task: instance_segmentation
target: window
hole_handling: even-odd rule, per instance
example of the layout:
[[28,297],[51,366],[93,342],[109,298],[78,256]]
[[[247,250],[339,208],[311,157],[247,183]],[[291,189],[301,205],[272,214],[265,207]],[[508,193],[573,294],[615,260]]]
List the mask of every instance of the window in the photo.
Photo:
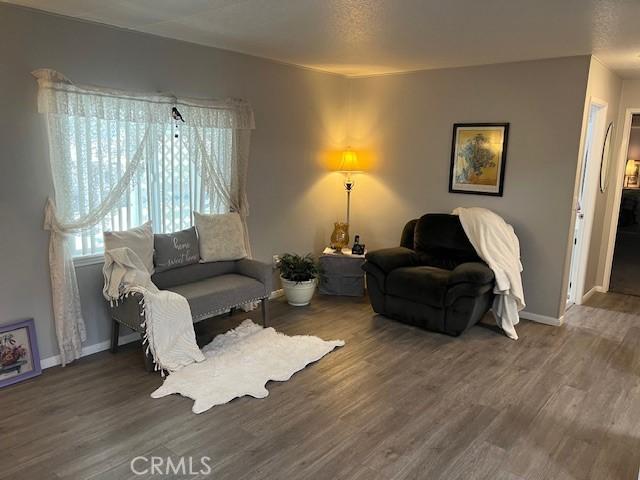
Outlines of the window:
[[[249,154],[250,132],[255,126],[252,109],[248,103],[240,99],[211,100],[180,98],[167,94],[144,94],[74,83],[60,73],[49,69],[32,71],[38,82],[38,111],[45,116],[49,142],[49,155],[56,199],[48,198],[44,210],[44,229],[49,231],[49,261],[55,329],[63,365],[82,355],[82,342],[86,337],[72,256],[84,257],[103,252],[102,231],[108,229],[126,229],[151,219],[157,232],[178,230],[191,224],[191,211],[217,212],[236,211],[243,223],[245,247],[250,256],[251,249],[246,224],[248,209],[246,194],[246,176]],[[175,109],[179,109],[184,121],[176,125],[173,115]]]
[[115,187],[136,155],[141,155],[141,167],[136,169],[133,180],[121,194],[116,206],[91,228],[71,236],[70,243],[71,255],[76,257],[100,254],[104,249],[102,232],[109,230],[125,230],[151,220],[155,232],[173,232],[192,226],[192,211],[211,213],[229,212],[230,205],[223,197],[210,189],[203,176],[202,156],[203,150],[215,160],[225,188],[231,190],[231,158],[232,130],[228,128],[200,128],[171,122],[147,124],[139,122],[126,122],[74,116],[57,117],[58,126],[66,139],[61,149],[67,160],[62,164],[66,167],[57,173],[62,176],[56,184],[65,186],[65,194],[57,196],[68,203],[63,207],[74,218],[80,218],[96,208]]

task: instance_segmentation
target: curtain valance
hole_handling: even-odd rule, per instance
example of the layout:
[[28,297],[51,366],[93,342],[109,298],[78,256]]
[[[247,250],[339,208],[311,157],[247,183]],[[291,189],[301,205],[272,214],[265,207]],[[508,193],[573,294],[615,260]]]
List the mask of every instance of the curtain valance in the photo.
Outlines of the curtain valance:
[[188,126],[209,128],[226,128],[238,130],[255,128],[253,112],[249,103],[238,99],[213,100],[182,98],[162,93],[152,94],[134,93],[102,87],[74,84],[61,73],[49,69],[40,69],[32,72],[39,84],[38,101],[38,109],[40,113],[96,118],[103,120],[124,121],[149,124],[154,123],[172,123],[171,110],[172,106],[178,108]]

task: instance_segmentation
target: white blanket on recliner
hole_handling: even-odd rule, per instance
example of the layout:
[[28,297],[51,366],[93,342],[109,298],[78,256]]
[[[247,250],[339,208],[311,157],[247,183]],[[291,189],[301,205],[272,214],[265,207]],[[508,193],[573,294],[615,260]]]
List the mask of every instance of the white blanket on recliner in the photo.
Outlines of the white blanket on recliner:
[[453,215],[458,215],[464,230],[479,257],[485,261],[494,273],[496,281],[493,309],[499,327],[512,339],[518,339],[515,327],[519,322],[519,311],[523,309],[525,305],[521,274],[523,269],[520,260],[520,250],[519,241],[511,225],[507,224],[500,216],[487,209],[474,207],[475,208],[457,208],[453,211]]
[[146,267],[137,255],[129,248],[123,247],[106,251],[103,270],[104,280],[103,296],[111,302],[117,302],[135,292],[143,294],[142,304],[145,314],[145,319],[143,325],[145,329],[144,338],[152,355],[157,369],[173,372],[186,365],[204,360],[204,356],[197,346],[189,304],[183,296],[167,290],[159,290],[152,281]]

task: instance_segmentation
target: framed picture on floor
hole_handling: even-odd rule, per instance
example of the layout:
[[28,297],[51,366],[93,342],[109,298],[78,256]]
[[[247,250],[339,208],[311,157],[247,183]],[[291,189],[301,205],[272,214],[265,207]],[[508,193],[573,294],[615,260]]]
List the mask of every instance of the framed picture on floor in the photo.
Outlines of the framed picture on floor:
[[509,123],[482,123],[468,124],[456,123],[453,127],[449,188],[448,192],[502,196],[506,163]]
[[0,325],[0,388],[28,379],[41,374],[40,360],[38,351],[34,321],[32,319],[22,321],[6,325]]

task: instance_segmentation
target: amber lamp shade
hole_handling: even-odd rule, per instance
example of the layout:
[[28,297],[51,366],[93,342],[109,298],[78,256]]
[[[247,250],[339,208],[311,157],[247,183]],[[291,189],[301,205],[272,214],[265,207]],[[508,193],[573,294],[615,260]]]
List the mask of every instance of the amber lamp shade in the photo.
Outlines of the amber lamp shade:
[[340,163],[337,169],[337,171],[347,174],[355,173],[359,173],[363,171],[362,167],[358,159],[358,154],[354,151],[349,149],[342,152],[341,159]]

